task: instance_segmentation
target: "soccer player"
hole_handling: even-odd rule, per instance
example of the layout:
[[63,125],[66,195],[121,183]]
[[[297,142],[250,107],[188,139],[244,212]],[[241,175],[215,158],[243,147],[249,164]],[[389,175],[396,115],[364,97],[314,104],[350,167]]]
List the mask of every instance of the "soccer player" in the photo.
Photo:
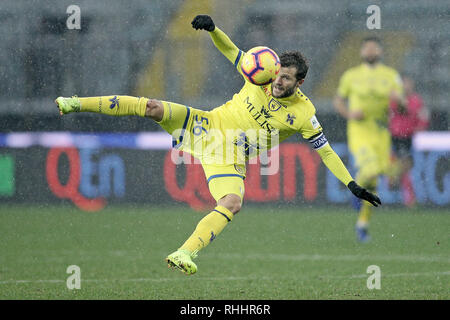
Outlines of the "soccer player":
[[[330,146],[315,115],[315,109],[312,103],[299,89],[305,78],[308,68],[304,58],[299,52],[288,52],[280,55],[281,69],[276,79],[271,85],[257,86],[246,81],[240,92],[234,95],[231,100],[211,111],[204,111],[175,103],[153,99],[124,96],[106,96],[82,98],[75,97],[69,98],[57,97],[56,102],[61,114],[73,112],[94,112],[118,116],[127,115],[137,115],[153,119],[174,138],[173,145],[181,150],[188,152],[201,161],[211,194],[217,202],[217,206],[199,222],[192,234],[179,249],[167,256],[166,261],[170,267],[175,267],[187,274],[194,274],[198,269],[192,259],[196,257],[198,252],[212,242],[241,209],[244,193],[245,161],[297,132],[310,141],[321,157],[328,168],[358,197],[366,200],[376,206],[381,203],[379,198],[358,185],[353,179],[340,159]],[[234,65],[241,74],[241,61],[244,54],[214,23],[210,16],[198,15],[192,22],[193,28],[208,31],[214,44]]]
[[[380,40],[375,37],[370,37],[363,40],[360,52],[363,63],[346,71],[341,77],[334,103],[335,108],[341,116],[348,120],[347,127],[347,137],[349,149],[355,160],[357,171],[356,181],[363,187],[372,192],[376,190],[378,176],[384,174],[390,174],[391,137],[388,127],[389,101],[393,100],[399,105],[405,105],[401,79],[397,71],[381,63],[382,49]],[[358,205],[359,215],[355,228],[358,240],[365,243],[371,239],[368,233],[369,220],[373,209],[364,202]]]

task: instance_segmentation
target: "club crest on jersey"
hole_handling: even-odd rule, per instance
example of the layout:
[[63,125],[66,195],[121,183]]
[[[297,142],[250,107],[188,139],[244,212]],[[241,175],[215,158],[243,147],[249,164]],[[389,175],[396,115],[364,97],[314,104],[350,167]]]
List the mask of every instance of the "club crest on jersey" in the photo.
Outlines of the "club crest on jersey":
[[270,111],[274,112],[278,110],[282,107],[285,107],[286,109],[286,106],[282,104],[278,101],[273,98],[271,98],[269,102],[268,107],[269,111]]
[[295,115],[288,114],[287,117],[286,122],[287,122],[291,125],[293,125],[295,119],[296,119]]

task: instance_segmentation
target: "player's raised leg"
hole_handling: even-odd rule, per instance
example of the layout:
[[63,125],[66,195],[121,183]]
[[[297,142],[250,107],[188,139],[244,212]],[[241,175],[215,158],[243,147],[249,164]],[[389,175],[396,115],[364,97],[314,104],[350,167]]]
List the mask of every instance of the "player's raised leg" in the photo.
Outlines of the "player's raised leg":
[[148,99],[149,98],[116,95],[109,96],[103,96],[79,98],[75,96],[70,98],[58,97],[55,101],[60,111],[60,115],[76,112],[91,112],[117,116],[137,115],[144,117],[146,112]]
[[189,115],[189,107],[175,103],[142,97],[137,97],[122,95],[111,95],[109,96],[85,97],[80,97],[74,96],[70,98],[62,97],[58,97],[55,101],[61,115],[76,112],[90,112],[116,116],[126,116],[135,115],[143,117],[148,117],[156,121],[164,129],[170,134],[174,134],[175,129],[181,130]]

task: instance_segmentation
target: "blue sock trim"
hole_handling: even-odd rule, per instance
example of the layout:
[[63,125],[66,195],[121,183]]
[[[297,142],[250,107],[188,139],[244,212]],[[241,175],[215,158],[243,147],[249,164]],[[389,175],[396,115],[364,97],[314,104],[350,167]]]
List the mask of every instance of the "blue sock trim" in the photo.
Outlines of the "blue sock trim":
[[225,214],[215,209],[212,211],[215,211],[219,213],[224,216],[227,220],[229,222],[232,220]]

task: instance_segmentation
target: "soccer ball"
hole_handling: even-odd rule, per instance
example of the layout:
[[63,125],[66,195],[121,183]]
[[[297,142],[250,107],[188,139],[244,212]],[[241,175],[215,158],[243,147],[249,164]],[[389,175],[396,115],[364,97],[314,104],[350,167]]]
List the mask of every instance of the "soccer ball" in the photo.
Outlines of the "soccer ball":
[[277,54],[271,49],[267,47],[262,46],[258,46],[251,49],[245,54],[242,60],[241,67],[244,76],[247,80],[253,84],[258,85],[267,85],[275,80],[279,72],[281,67],[279,58]]

